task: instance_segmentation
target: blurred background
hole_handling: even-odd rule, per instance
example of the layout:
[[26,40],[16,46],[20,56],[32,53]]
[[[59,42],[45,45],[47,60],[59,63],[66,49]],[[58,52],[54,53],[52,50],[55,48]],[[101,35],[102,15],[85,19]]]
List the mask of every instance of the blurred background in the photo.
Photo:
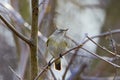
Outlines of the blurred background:
[[[38,46],[39,46],[38,56],[39,60],[39,70],[41,71],[49,60],[51,59],[51,55],[46,53],[46,44],[45,44],[48,37],[54,32],[56,28],[61,28],[65,29],[68,28],[67,36],[69,36],[74,42],[70,41],[70,48],[68,48],[68,50],[76,46],[74,43],[80,44],[86,40],[87,39],[85,35],[87,33],[89,37],[95,36],[107,31],[111,33],[110,35],[102,37],[98,37],[94,39],[94,41],[102,46],[103,46],[109,50],[117,54],[119,54],[120,44],[120,35],[118,34],[112,34],[112,30],[119,30],[120,28],[120,0],[39,0],[39,20],[38,24],[39,28],[39,32],[38,36],[39,42]],[[52,79],[61,80],[120,80],[119,74],[120,75],[119,71],[116,67],[109,64],[87,52],[81,49],[80,48],[77,52],[73,51],[69,53],[62,58],[62,69],[61,71],[57,71],[54,69],[54,65],[51,66],[51,70],[43,74],[40,80],[54,80]],[[16,74],[25,80],[29,80],[30,71],[29,68],[30,68],[29,63],[29,49],[28,45],[11,32],[2,21],[1,19],[0,21],[0,80],[19,80],[16,76]],[[10,24],[14,25],[17,31],[21,33],[29,38],[30,37],[31,21],[31,0],[0,0],[0,15],[4,16]],[[99,55],[104,58],[112,60],[111,59],[115,58],[112,62],[119,65],[120,62],[119,59],[104,50],[103,50],[98,47],[93,43],[89,40],[83,47],[87,49],[89,51]],[[69,68],[66,74],[65,73],[67,67],[70,67]]]

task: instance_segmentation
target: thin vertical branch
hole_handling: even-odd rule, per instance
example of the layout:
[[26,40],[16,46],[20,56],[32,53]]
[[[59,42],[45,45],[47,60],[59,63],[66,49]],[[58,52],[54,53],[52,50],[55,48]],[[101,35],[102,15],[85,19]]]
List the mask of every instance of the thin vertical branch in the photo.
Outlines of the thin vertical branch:
[[[43,8],[39,16],[39,27],[43,19],[44,15],[45,15],[45,11],[46,11],[49,2],[49,0],[44,0],[44,2],[42,1],[42,3],[41,2],[39,6],[43,3],[44,5],[43,5]],[[45,4],[44,3],[45,3]]]
[[[65,80],[65,78],[70,67],[77,55],[77,53],[79,49],[76,49],[74,54],[72,56],[69,62],[67,67],[66,68],[64,73],[62,77],[62,80]],[[76,41],[69,37],[70,36],[65,35],[67,39],[68,38],[69,39],[77,46],[79,45]]]
[[33,45],[28,45],[30,46],[30,50],[31,52],[30,56],[31,70],[31,80],[34,80],[38,73],[38,60],[37,56],[38,50],[38,0],[32,0],[31,4],[32,2],[32,21],[31,34],[31,43],[32,41]]
[[[112,49],[112,51],[116,54],[117,54],[116,44],[114,39],[113,38],[111,31],[112,30],[109,30],[110,34],[110,42]],[[115,55],[115,56],[116,56],[117,55]]]
[[75,52],[72,56],[69,62],[67,67],[66,68],[62,78],[62,80],[65,80],[65,78],[69,69],[71,65],[75,59],[77,55],[77,53],[79,49],[78,49],[76,50],[75,51]]
[[[110,45],[111,43],[112,50],[115,54],[115,58],[117,58],[116,54],[117,54],[116,44],[114,39],[113,38],[111,31],[112,30],[109,30],[110,34],[110,39],[109,37],[110,41]],[[115,66],[115,71],[114,75],[113,80],[115,80],[117,75],[117,68]]]

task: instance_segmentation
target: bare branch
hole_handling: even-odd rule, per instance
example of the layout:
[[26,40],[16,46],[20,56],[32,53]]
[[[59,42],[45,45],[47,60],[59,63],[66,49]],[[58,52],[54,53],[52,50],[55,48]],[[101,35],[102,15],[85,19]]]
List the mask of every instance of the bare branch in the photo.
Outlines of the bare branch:
[[[92,39],[96,38],[103,37],[110,35],[110,33],[109,32],[106,32],[102,33],[98,35],[90,37]],[[120,33],[120,29],[115,29],[117,30],[113,30],[112,29],[111,34],[116,34]],[[88,39],[84,41],[83,44],[84,44],[90,40]]]
[[54,80],[57,80],[51,68],[50,69],[51,75],[53,76]]
[[102,46],[98,44],[89,37],[86,35],[87,38],[100,48],[105,51],[112,54],[113,55],[120,58],[120,55],[118,55],[115,53]]
[[[44,0],[44,2],[40,3],[40,6],[41,4],[44,4],[43,6],[43,8],[39,16],[39,25],[38,26],[40,26],[40,24],[42,23],[42,21],[45,14],[46,8],[47,8],[49,2],[49,0]],[[45,3],[45,4],[44,4]]]
[[91,54],[99,58],[99,59],[108,63],[115,67],[120,68],[120,66],[109,61],[98,55],[92,52],[91,52],[88,50],[84,48],[80,48]]
[[9,66],[9,69],[16,75],[19,80],[22,80],[20,76]]
[[47,64],[43,69],[36,77],[34,80],[38,80],[41,75],[46,71],[47,71],[49,66]]
[[[104,37],[110,34],[109,32],[104,32],[106,33],[103,33],[99,35],[93,36],[89,39],[86,40],[81,44],[76,47],[73,48],[63,53],[62,54],[61,56],[63,56],[70,52],[71,51],[82,48],[83,50],[82,46],[86,43],[91,39],[91,40],[95,38]],[[47,64],[43,69],[41,72],[39,72],[38,76],[33,80],[38,80],[38,79],[43,73],[47,71],[52,64],[56,61],[61,58],[60,55],[59,57],[55,58],[50,64],[50,65]],[[91,52],[85,49],[84,50],[96,56],[96,57],[100,57],[98,58],[110,64],[119,68],[120,68],[120,66],[113,63],[107,60],[102,57]],[[120,33],[120,29],[116,29],[118,30],[112,30],[111,33],[114,34]],[[114,54],[113,52],[109,52],[109,53],[113,53]],[[119,55],[118,56],[119,58]]]
[[110,34],[110,41],[112,48],[112,49],[115,54],[117,54],[116,44],[115,40],[114,40],[112,35],[111,30],[109,30]]
[[17,31],[14,27],[15,26],[13,26],[1,15],[0,14],[0,18],[11,31],[17,36],[28,44],[31,44],[30,40],[26,37]]
[[51,63],[46,65],[43,69],[34,80],[38,80],[38,79],[44,72],[48,70],[51,65],[56,61],[61,58],[61,57],[62,56],[63,56],[70,52],[71,51],[75,50],[82,47],[82,45],[80,45],[67,51],[63,53],[59,56],[52,61]]
[[65,79],[67,72],[69,69],[72,63],[76,57],[77,55],[77,53],[79,49],[78,48],[72,56],[69,63],[68,62],[68,66],[67,66],[63,75],[62,80],[66,80]]
[[[117,57],[116,58],[117,52],[116,44],[115,40],[113,38],[111,31],[112,30],[109,30],[110,34],[110,38],[108,39],[110,39],[110,43],[113,51],[115,54],[116,59]],[[117,68],[115,66],[115,71],[114,75],[113,80],[115,80],[117,75]],[[116,62],[115,59],[114,61]]]
[[31,72],[30,70],[31,74],[30,77],[31,75],[31,80],[34,80],[35,78],[38,74],[38,55],[37,57],[38,51],[38,4],[39,0],[31,0],[32,10],[32,21],[31,34],[31,40],[30,38],[31,42],[32,44],[33,42],[33,45],[29,45],[31,53],[30,54],[30,63],[31,69],[30,67]]

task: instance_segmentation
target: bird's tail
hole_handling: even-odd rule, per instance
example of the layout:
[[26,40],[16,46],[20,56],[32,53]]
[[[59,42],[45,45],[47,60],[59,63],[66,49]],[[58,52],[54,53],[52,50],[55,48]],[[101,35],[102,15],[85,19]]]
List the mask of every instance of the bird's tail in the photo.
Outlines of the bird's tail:
[[61,70],[61,60],[60,59],[56,61],[55,64],[55,69],[57,70]]

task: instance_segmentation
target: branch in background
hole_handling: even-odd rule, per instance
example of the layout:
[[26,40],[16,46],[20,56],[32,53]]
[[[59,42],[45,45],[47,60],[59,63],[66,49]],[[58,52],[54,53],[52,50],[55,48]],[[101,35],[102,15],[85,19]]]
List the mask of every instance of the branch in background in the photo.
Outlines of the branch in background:
[[[87,49],[84,48],[80,48],[92,54],[100,59],[114,66],[114,67],[116,67],[116,68],[120,68],[120,66],[119,65],[115,64],[103,58],[103,57],[100,56],[87,50]],[[105,49],[101,46],[99,44],[96,43],[91,38],[86,35],[87,38],[102,49],[106,51],[107,49]],[[119,55],[118,56],[116,55],[117,57],[119,57]],[[109,51],[109,50],[108,50]],[[110,52],[109,52],[110,53]],[[113,53],[113,52],[112,52]],[[114,54],[115,54],[115,53]]]
[[72,63],[76,57],[77,55],[77,53],[79,49],[78,49],[76,50],[75,51],[75,52],[72,56],[69,63],[68,62],[68,66],[67,66],[63,75],[62,80],[65,80],[66,75]]
[[72,73],[72,75],[67,79],[70,80],[83,80],[81,76],[82,72],[83,73],[87,66],[87,64],[82,64],[82,65],[78,67],[78,70]]
[[35,76],[37,77],[33,80],[38,80],[38,79],[43,73],[49,69],[51,65],[63,56],[70,52],[71,51],[78,49],[82,47],[82,45],[80,45],[67,51],[61,54],[61,56],[59,56],[52,61],[53,62],[48,63],[38,75],[39,76]]
[[[83,49],[88,52],[92,54],[102,60],[112,65],[118,67],[116,68],[120,68],[120,66],[113,63],[107,60],[102,57],[91,52],[81,47],[91,39],[102,37],[108,36],[110,33],[108,32],[104,32],[106,33],[102,33],[102,34],[90,37],[91,38],[84,41],[84,42],[76,47],[73,48],[63,53],[61,56],[63,56],[70,52],[71,51],[82,48]],[[56,61],[61,58],[60,56],[56,58],[51,62],[51,63],[46,65],[43,69],[43,70],[39,72],[38,76],[35,76],[37,77],[33,80],[38,80],[38,79],[43,73],[47,71],[52,64]],[[114,34],[120,33],[120,29],[116,29],[118,30],[112,30],[111,33]]]
[[54,80],[58,80],[57,79],[54,74],[51,68],[50,71],[50,72],[53,77]]
[[27,43],[27,44],[31,44],[30,40],[26,37],[17,31],[5,18],[1,15],[0,14],[0,18],[11,31],[21,39]]
[[89,37],[86,35],[87,38],[100,48],[105,51],[112,54],[113,55],[120,58],[120,55],[118,55],[115,53],[111,51],[104,47],[103,47],[95,42]]
[[[49,0],[43,0],[40,4],[40,5],[43,4],[43,10],[42,8],[41,12],[39,16],[39,20],[37,21],[39,21],[39,25],[37,26],[40,26],[42,22],[44,16],[49,2]],[[45,4],[44,5],[44,3],[45,3]]]
[[[103,37],[110,35],[109,31],[107,32],[105,32],[95,36],[89,37],[92,39],[96,38]],[[120,29],[115,29],[117,30],[113,30],[112,29],[111,34],[116,34],[120,33]],[[84,44],[90,40],[88,39],[84,41],[83,44]]]
[[[44,63],[41,62],[41,64],[45,64],[46,66],[47,62],[45,58],[42,54],[42,51],[41,53],[39,46],[38,48],[38,54],[40,54],[40,57],[43,62],[44,60]],[[52,76],[54,79],[55,80],[57,80],[51,68],[50,71],[50,72]],[[46,78],[46,77],[45,76],[45,78]]]
[[22,80],[20,76],[9,66],[9,69],[16,75],[19,80]]
[[103,58],[105,57],[102,57],[92,52],[91,52],[88,50],[84,48],[80,48],[91,54],[95,56],[101,60],[106,62],[117,68],[120,68],[120,66],[109,61],[105,59]]
[[[114,53],[117,54],[116,44],[115,40],[114,40],[112,35],[111,30],[109,30],[110,34],[110,39],[109,37],[110,41],[110,42],[112,49]],[[115,56],[116,56],[117,55],[115,55]]]
[[[109,41],[110,39],[110,44],[112,48],[112,50],[115,54],[115,58],[117,59],[117,55],[116,57],[117,53],[116,43],[115,40],[113,38],[111,31],[112,30],[109,30],[110,34]],[[115,80],[117,75],[117,68],[115,66],[115,71],[114,75],[113,80]],[[116,60],[113,61],[116,62]]]
[[[66,68],[64,73],[62,77],[62,80],[65,80],[66,75],[72,63],[76,57],[77,55],[77,53],[79,49],[75,50],[75,51],[70,60],[67,67]],[[77,46],[79,45],[76,41],[69,37],[70,36],[65,35],[67,39],[68,38],[69,39]]]

